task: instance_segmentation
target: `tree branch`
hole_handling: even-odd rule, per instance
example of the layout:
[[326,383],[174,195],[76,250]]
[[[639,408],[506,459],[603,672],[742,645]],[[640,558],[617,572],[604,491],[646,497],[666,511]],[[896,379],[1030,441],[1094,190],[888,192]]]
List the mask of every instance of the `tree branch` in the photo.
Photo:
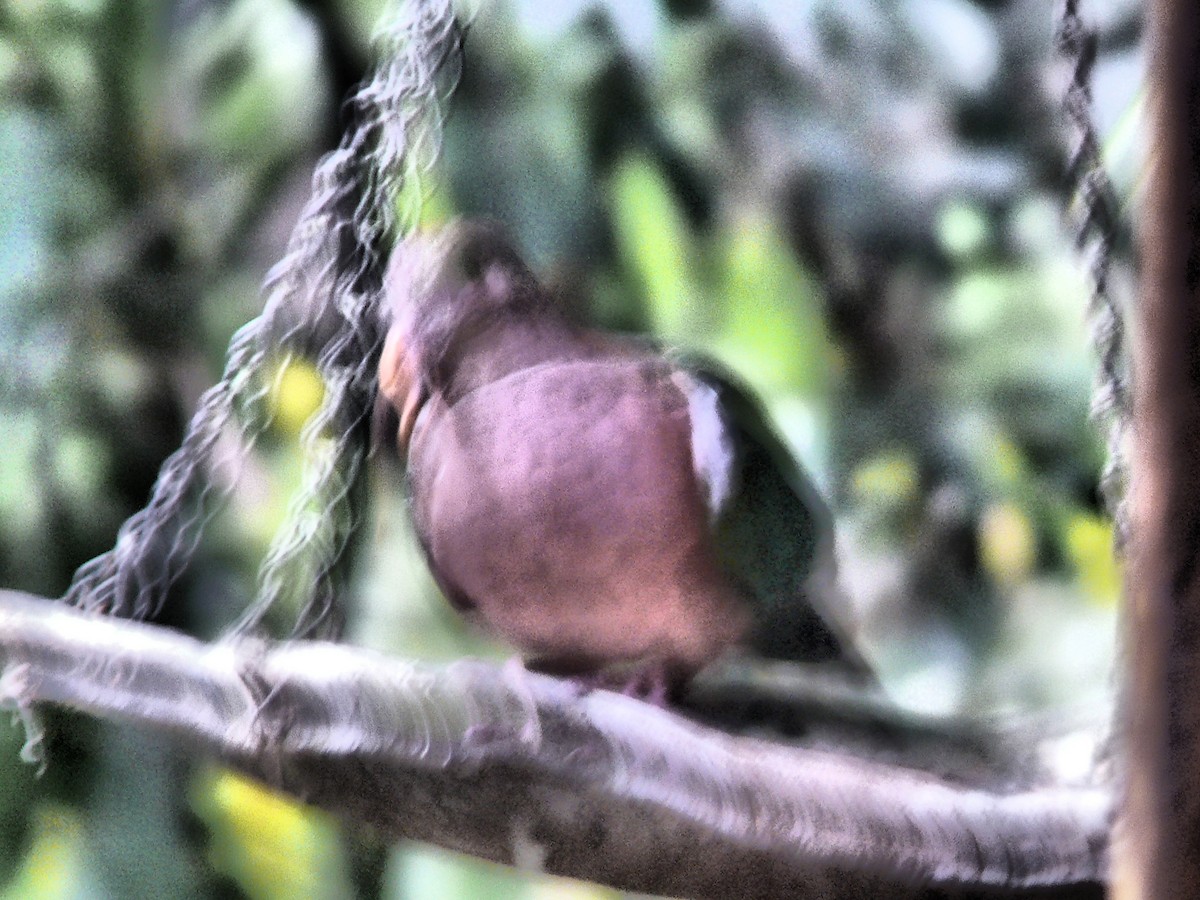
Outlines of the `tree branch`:
[[1,697],[28,716],[33,703],[53,702],[98,716],[177,733],[277,788],[395,836],[427,841],[482,857],[644,892],[699,898],[993,896],[1103,896],[1110,794],[1106,788],[1009,781],[1005,790],[988,788],[979,773],[940,777],[908,766],[728,734],[627,697],[529,673],[522,668],[467,661],[436,667],[391,659],[358,649],[317,642],[264,643],[245,639],[207,645],[162,628],[97,616],[16,592],[0,592]]

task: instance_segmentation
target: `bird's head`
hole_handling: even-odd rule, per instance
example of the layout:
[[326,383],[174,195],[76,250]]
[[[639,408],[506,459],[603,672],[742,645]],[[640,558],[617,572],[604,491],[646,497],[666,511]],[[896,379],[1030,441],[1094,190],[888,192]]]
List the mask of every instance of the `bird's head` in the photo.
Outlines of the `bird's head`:
[[419,233],[409,237],[394,250],[385,283],[394,328],[400,328],[427,353],[437,350],[439,344],[453,343],[464,329],[473,329],[481,321],[532,309],[542,302],[542,294],[533,275],[504,231],[495,223],[477,220],[459,220],[434,233]]
[[434,233],[420,233],[407,237],[394,251],[385,280],[391,323],[380,364],[380,403],[389,403],[399,416],[399,442],[405,447],[417,414],[430,391],[441,388],[452,378],[460,352],[469,339],[509,317],[543,313],[548,305],[546,295],[504,231],[493,222],[461,219]]

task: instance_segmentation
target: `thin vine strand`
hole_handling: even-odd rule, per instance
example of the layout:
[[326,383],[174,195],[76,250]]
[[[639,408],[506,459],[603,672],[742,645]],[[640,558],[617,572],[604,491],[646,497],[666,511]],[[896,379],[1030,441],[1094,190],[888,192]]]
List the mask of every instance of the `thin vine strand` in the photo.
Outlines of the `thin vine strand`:
[[1071,75],[1063,103],[1074,134],[1074,144],[1069,154],[1068,171],[1076,187],[1077,245],[1085,257],[1092,288],[1088,312],[1092,343],[1098,366],[1090,414],[1105,435],[1106,459],[1100,474],[1099,489],[1114,524],[1114,548],[1121,553],[1129,541],[1129,520],[1127,507],[1128,461],[1125,447],[1131,412],[1124,312],[1112,290],[1111,271],[1118,216],[1115,191],[1106,170],[1092,112],[1091,78],[1098,47],[1096,32],[1079,15],[1079,0],[1066,0],[1057,37],[1059,53],[1071,63]]
[[379,281],[390,240],[415,224],[415,210],[397,208],[401,186],[416,186],[432,164],[441,138],[441,106],[457,77],[461,33],[451,0],[408,1],[383,25],[378,41],[382,63],[351,100],[355,122],[336,149],[318,164],[309,201],[294,228],[285,255],[265,279],[263,314],[234,334],[222,378],[202,396],[179,448],[163,464],[147,506],[124,522],[113,549],[80,567],[63,599],[85,609],[140,619],[155,614],[194,554],[218,496],[229,493],[248,453],[269,424],[267,397],[274,367],[299,347],[314,353],[326,388],[323,405],[301,433],[307,468],[302,487],[260,570],[260,592],[236,630],[255,630],[303,563],[311,569],[299,588],[307,594],[296,627],[297,633],[330,635],[337,630],[336,595],[339,565],[359,521],[356,498],[361,493],[362,467],[368,451],[364,424],[375,388],[375,367],[380,346]]

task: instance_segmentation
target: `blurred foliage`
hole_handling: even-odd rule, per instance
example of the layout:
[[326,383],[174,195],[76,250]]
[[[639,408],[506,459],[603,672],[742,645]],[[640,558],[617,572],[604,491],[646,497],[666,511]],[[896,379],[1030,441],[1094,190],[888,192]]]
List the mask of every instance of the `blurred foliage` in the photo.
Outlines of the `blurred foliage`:
[[213,771],[193,782],[193,802],[198,816],[210,829],[214,838],[209,855],[215,869],[230,876],[248,897],[254,900],[281,900],[285,898],[335,898],[348,896],[350,887],[344,872],[345,863],[334,824],[326,814],[306,809],[245,778],[226,771]]
[[6,886],[3,896],[8,900],[37,900],[77,896],[82,893],[83,867],[80,860],[82,827],[78,814],[64,807],[51,806],[35,809],[30,826],[29,849],[20,867]]
[[[1086,291],[1060,211],[1068,201],[1051,7],[1036,0],[645,0],[510,0],[483,7],[469,30],[462,85],[450,108],[437,190],[396,202],[421,205],[426,225],[467,214],[502,219],[538,269],[581,316],[716,354],[761,392],[784,435],[832,498],[840,518],[843,574],[856,600],[865,645],[894,697],[925,709],[1027,711],[1070,702],[1104,702],[1120,573],[1094,487],[1101,452],[1086,416],[1092,371],[1084,322]],[[13,0],[0,6],[0,574],[5,585],[57,596],[77,565],[109,546],[121,521],[143,503],[161,460],[176,446],[198,393],[217,377],[230,333],[257,312],[257,285],[279,253],[306,193],[314,159],[337,138],[340,100],[368,66],[370,29],[385,0]],[[6,898],[154,897],[610,898],[615,891],[531,876],[420,847],[389,848],[157,740],[59,714],[47,716],[50,768],[42,779],[19,760],[20,728],[4,730],[0,748],[0,884]],[[270,396],[275,421],[163,614],[163,622],[213,637],[236,618],[254,589],[254,574],[304,469],[296,435],[324,392],[310,361],[282,361]],[[437,597],[408,530],[395,472],[378,465],[347,627],[349,639],[393,652],[437,658],[508,652],[467,631]],[[1125,200],[1136,190],[1140,16],[1133,0],[1088,3],[1103,32],[1095,87],[1107,161]]]
[[271,386],[269,402],[274,423],[285,435],[298,435],[309,418],[319,407],[323,399],[324,387],[319,372],[311,361],[293,358],[285,361],[279,365],[277,375]]

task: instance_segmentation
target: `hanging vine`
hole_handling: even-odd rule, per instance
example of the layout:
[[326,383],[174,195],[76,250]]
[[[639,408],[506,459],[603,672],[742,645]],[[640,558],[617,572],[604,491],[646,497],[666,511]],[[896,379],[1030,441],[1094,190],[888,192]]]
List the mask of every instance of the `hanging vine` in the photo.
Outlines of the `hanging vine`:
[[1129,541],[1129,526],[1126,496],[1128,480],[1128,462],[1125,446],[1131,415],[1131,406],[1124,312],[1112,289],[1112,267],[1118,220],[1118,208],[1114,188],[1105,168],[1102,151],[1092,112],[1092,74],[1098,51],[1097,33],[1079,14],[1079,0],[1066,0],[1057,35],[1058,51],[1071,65],[1070,81],[1064,97],[1064,106],[1075,137],[1069,156],[1068,173],[1076,187],[1076,224],[1077,246],[1086,258],[1092,288],[1088,311],[1093,348],[1099,364],[1091,406],[1092,419],[1104,430],[1107,457],[1100,476],[1100,491],[1113,521],[1115,550],[1122,552]]

